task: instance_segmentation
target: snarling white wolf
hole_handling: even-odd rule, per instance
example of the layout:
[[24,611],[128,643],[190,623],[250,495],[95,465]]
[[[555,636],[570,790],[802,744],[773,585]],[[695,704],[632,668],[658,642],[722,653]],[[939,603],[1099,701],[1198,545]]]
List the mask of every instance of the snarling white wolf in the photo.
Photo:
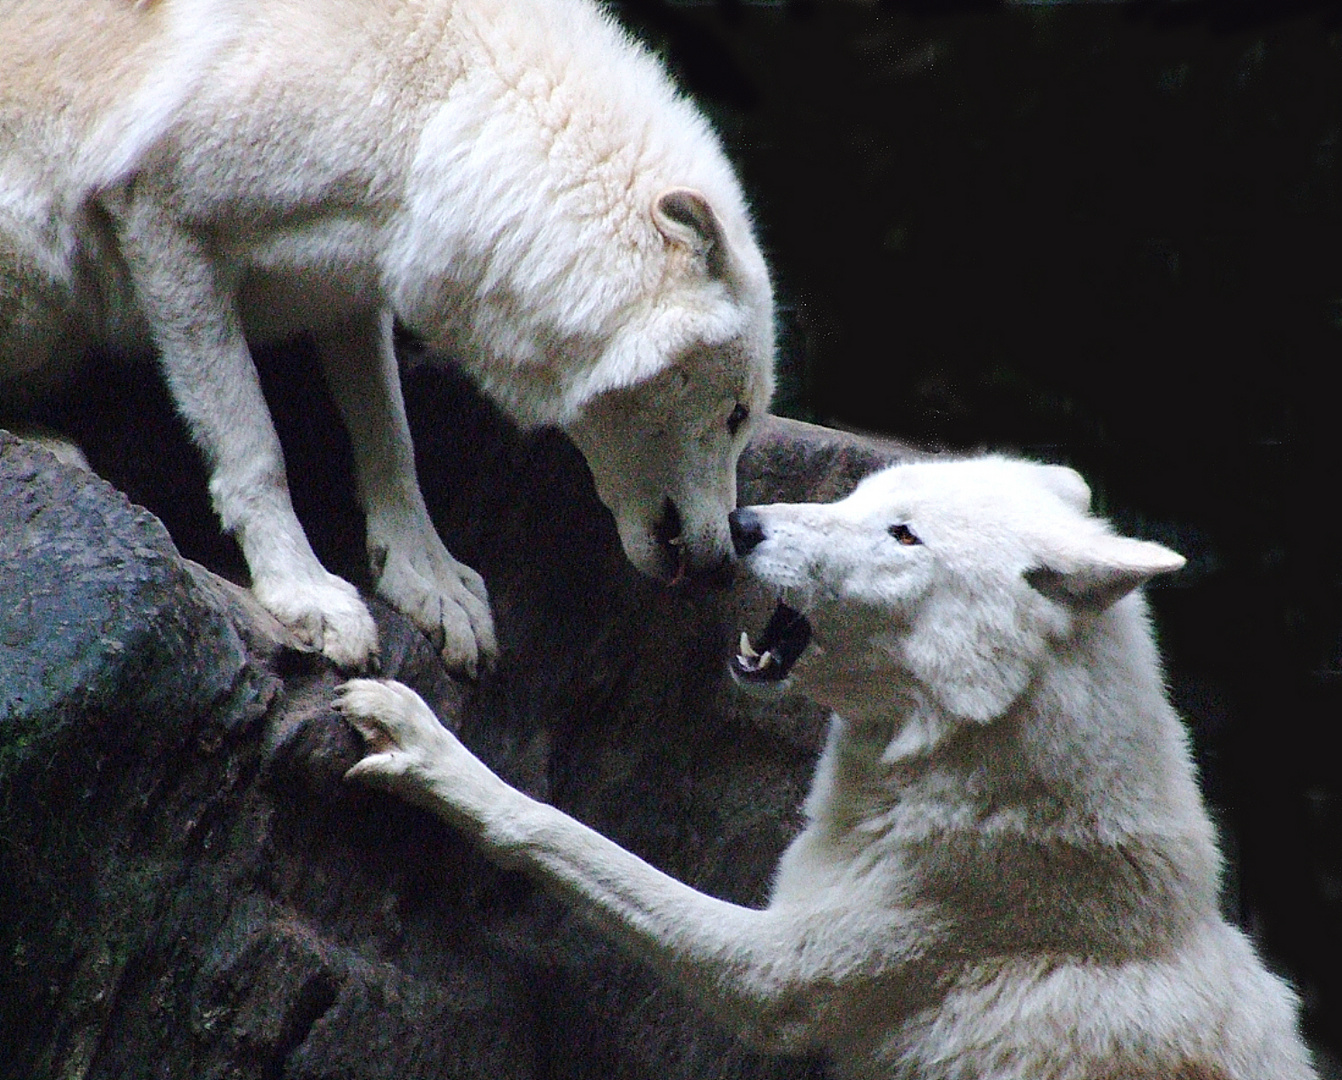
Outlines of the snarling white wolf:
[[392,344],[393,317],[433,346],[458,356],[488,394],[521,423],[561,425],[583,451],[632,563],[663,580],[713,570],[732,556],[726,516],[735,504],[735,459],[772,393],[772,290],[736,179],[706,122],[673,88],[658,65],[587,0],[7,0],[0,4],[0,401],[102,342],[143,341],[157,348],[174,398],[208,461],[214,507],[241,545],[258,599],[301,637],[342,665],[361,665],[376,649],[376,627],[353,587],[320,566],[290,505],[282,455],[248,350],[248,341],[311,334],[350,437],[376,588],[440,642],[448,664],[471,672],[497,648],[485,588],[478,575],[449,556],[430,522],[418,486]]
[[844,501],[826,505],[776,505],[737,511],[732,524],[745,569],[778,603],[767,629],[730,662],[738,681],[762,692],[790,682],[837,709],[805,808],[807,825],[783,855],[766,910],[742,908],[695,892],[558,811],[509,788],[466,750],[405,686],[365,680],[345,684],[338,705],[366,738],[368,753],[348,775],[395,790],[473,834],[495,859],[531,872],[756,1045],[783,1051],[824,1051],[840,1077],[935,1080],[1306,1080],[1314,1075],[1296,1028],[1294,994],[1264,967],[1248,941],[1217,914],[1219,854],[1194,778],[1184,729],[1168,702],[1139,585],[1181,566],[1184,559],[1158,544],[1121,537],[1088,512],[1089,489],[1072,470],[997,458],[898,465],[868,478]]

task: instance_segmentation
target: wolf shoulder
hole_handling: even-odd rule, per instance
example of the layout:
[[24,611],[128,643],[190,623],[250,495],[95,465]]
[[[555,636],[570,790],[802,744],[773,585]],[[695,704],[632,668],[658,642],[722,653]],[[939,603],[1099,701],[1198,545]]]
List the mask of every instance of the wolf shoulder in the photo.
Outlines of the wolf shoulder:
[[[603,189],[627,190],[622,153],[670,152],[723,211],[739,200],[708,129],[655,65],[597,6],[584,0],[515,4],[492,0],[434,0],[413,4],[350,0],[11,0],[0,9],[0,379],[34,365],[77,325],[70,352],[139,329],[118,239],[118,205],[150,198],[207,247],[221,277],[235,279],[248,336],[282,336],[308,327],[291,324],[391,302],[449,306],[461,299],[460,279],[489,275],[485,254],[519,231],[516,214],[535,214],[539,195],[561,199],[572,219],[647,211],[608,202]],[[297,287],[306,295],[301,314],[287,300]],[[590,189],[598,206],[569,205]],[[279,318],[252,323],[256,311],[281,313]],[[739,215],[725,213],[729,233]]]

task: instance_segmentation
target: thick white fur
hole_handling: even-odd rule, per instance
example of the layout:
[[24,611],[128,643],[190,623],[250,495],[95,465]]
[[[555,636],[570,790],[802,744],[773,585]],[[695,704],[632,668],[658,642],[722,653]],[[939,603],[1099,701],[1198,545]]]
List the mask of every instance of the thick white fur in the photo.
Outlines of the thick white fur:
[[[349,776],[394,789],[473,834],[496,859],[526,869],[567,897],[609,933],[758,1045],[785,1051],[824,1050],[839,1076],[951,1080],[1300,1080],[1315,1076],[1295,1027],[1295,998],[1217,912],[1219,853],[1195,783],[1183,727],[1167,702],[1139,584],[1184,562],[1161,546],[1118,536],[1087,512],[1088,489],[1071,470],[992,458],[896,466],[869,478],[841,503],[758,507],[763,538],[744,560],[755,580],[808,616],[815,636],[794,670],[796,685],[838,708],[805,808],[807,825],[782,857],[768,908],[752,911],[699,894],[561,813],[508,788],[441,726],[418,697],[400,684],[356,680],[343,688],[339,707],[367,738],[369,753]],[[892,525],[906,525],[920,542],[900,543]]]
[[215,509],[240,541],[259,600],[294,630],[341,664],[362,664],[376,649],[375,625],[353,588],[320,567],[291,508],[283,460],[248,351],[248,340],[313,334],[350,437],[378,590],[441,642],[447,662],[470,671],[496,650],[484,582],[450,556],[433,530],[418,485],[391,340],[393,315],[433,345],[457,354],[488,393],[522,423],[562,425],[583,450],[633,563],[661,577],[716,568],[731,552],[725,517],[735,502],[734,463],[756,417],[772,393],[771,289],[736,180],[701,116],[673,90],[659,67],[585,0],[8,0],[0,5],[0,393],[16,393],[100,343],[146,340],[158,348],[173,395],[209,461]]

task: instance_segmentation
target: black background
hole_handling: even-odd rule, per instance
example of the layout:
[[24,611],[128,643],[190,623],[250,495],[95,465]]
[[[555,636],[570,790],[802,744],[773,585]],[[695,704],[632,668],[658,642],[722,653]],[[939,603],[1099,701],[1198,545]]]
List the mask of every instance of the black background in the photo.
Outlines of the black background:
[[1174,697],[1188,723],[1230,860],[1224,904],[1303,991],[1309,1033],[1336,1049],[1342,1024],[1342,754],[1333,748],[1342,720],[1342,600],[1336,423],[1342,328],[1342,18],[1322,5],[1208,3],[999,5],[623,1],[615,12],[659,52],[715,121],[742,174],[775,275],[781,310],[779,413],[951,449],[1000,448],[1077,466],[1093,484],[1099,508],[1128,532],[1168,543],[1190,558],[1186,571],[1151,590]]

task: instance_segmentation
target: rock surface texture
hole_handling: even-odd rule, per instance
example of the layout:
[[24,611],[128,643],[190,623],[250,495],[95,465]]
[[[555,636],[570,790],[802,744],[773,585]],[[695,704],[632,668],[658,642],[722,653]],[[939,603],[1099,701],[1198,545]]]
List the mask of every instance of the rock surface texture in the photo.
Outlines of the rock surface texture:
[[[440,822],[387,796],[345,784],[341,775],[360,753],[356,737],[329,708],[340,673],[289,646],[281,629],[236,586],[179,555],[162,523],[107,484],[3,433],[0,440],[0,1078],[424,1078],[819,1077],[819,1063],[755,1057],[522,877],[493,868]],[[661,589],[629,569],[577,452],[554,433],[517,434],[449,373],[425,366],[407,382],[426,493],[450,548],[482,572],[491,588],[503,651],[499,668],[476,685],[448,679],[427,641],[385,605],[377,605],[384,673],[412,684],[479,755],[516,786],[549,800],[696,887],[746,904],[763,901],[774,859],[795,830],[824,715],[800,699],[767,713],[734,692],[723,663],[737,628],[727,594]],[[833,499],[901,448],[783,420],[771,420],[741,461],[741,501]]]

